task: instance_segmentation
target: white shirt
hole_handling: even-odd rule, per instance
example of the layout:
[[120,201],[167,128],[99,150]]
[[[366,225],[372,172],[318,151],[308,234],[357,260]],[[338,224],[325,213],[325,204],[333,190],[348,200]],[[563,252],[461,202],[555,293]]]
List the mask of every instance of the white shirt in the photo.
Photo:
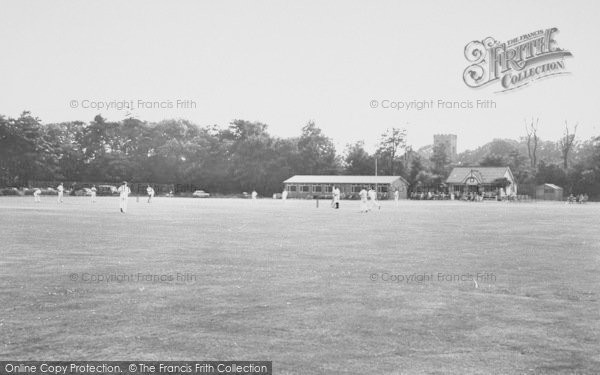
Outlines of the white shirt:
[[154,193],[154,191],[152,187],[148,187],[147,190],[147,194],[149,195],[153,195]]
[[59,185],[57,188],[58,192],[61,192],[62,193],[64,189],[63,185]]
[[376,194],[375,190],[369,190],[368,194],[371,200],[376,200]]
[[359,193],[360,197],[362,201],[366,201],[367,199],[367,191],[364,189],[362,189]]
[[129,194],[131,191],[129,187],[125,185],[121,185],[118,189],[119,194],[120,192],[120,197],[125,198],[127,198]]
[[333,196],[335,201],[339,201],[341,193],[339,189],[337,188],[336,187],[333,191]]

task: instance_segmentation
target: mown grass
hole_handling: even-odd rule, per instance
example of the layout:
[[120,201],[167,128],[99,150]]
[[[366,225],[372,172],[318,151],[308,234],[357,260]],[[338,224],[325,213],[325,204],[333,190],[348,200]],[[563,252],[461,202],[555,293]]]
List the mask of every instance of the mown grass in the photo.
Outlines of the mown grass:
[[[330,209],[327,202],[295,201],[161,198],[150,204],[130,198],[128,214],[119,214],[117,198],[100,197],[95,205],[84,197],[67,197],[61,206],[51,197],[36,205],[31,197],[1,197],[0,206],[0,359],[14,360],[272,360],[276,374],[549,373],[596,373],[600,367],[600,241],[598,204],[421,202],[384,202],[382,210],[361,215],[358,202],[342,201],[341,210]],[[195,275],[191,280],[170,281],[82,282],[81,275],[139,275]],[[486,272],[496,278],[450,282],[437,280],[437,274],[474,274]],[[421,282],[393,282],[381,280],[392,275],[433,274],[433,280]]]

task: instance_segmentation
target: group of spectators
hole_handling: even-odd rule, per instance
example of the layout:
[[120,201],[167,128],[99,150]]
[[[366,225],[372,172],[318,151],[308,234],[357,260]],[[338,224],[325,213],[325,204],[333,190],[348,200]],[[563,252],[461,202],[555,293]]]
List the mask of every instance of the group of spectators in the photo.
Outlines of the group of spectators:
[[409,198],[413,200],[451,200],[474,201],[483,201],[484,199],[503,200],[512,200],[516,197],[514,196],[504,194],[500,195],[496,195],[492,193],[470,192],[449,192],[437,191],[435,192],[429,191],[427,192],[414,192],[410,193]]
[[451,196],[455,195],[444,192],[430,192],[432,191],[424,192],[416,192],[412,191],[410,195],[410,199],[415,200],[440,200],[455,199]]
[[589,197],[588,196],[587,194],[582,194],[576,195],[570,194],[566,202],[567,203],[571,204],[572,203],[583,203],[587,202]]

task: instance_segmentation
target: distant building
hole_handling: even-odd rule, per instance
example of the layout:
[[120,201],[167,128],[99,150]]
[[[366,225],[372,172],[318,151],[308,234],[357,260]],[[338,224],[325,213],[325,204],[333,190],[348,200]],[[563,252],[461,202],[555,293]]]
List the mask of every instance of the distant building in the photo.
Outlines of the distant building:
[[457,135],[453,134],[436,134],[432,137],[434,138],[434,142],[433,146],[434,148],[442,143],[444,145],[447,155],[450,161],[456,161],[457,157]]
[[513,195],[517,194],[517,184],[513,175],[509,167],[455,167],[451,172],[446,181],[448,186],[449,192],[459,193],[467,193],[471,192],[482,193],[500,193],[501,188],[503,194],[509,195]]
[[457,135],[451,134],[437,134],[433,136],[433,144],[424,146],[420,148],[416,151],[419,156],[425,161],[429,161],[433,154],[434,148],[440,144],[444,146],[447,155],[450,162],[455,162],[457,159]]
[[400,176],[371,176],[349,175],[296,175],[283,182],[290,198],[302,198],[318,196],[326,196],[330,195],[334,186],[339,188],[343,197],[356,196],[363,187],[377,186],[377,191],[380,199],[393,199],[393,192],[397,189],[400,193],[400,199],[407,199],[408,182]]
[[535,199],[544,200],[552,200],[563,201],[563,188],[553,184],[546,183],[536,187]]

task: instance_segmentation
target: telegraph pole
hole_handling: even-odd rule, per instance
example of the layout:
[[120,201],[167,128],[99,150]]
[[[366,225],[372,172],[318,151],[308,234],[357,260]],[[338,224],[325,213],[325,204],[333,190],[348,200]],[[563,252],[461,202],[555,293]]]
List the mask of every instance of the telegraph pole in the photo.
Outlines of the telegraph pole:
[[[377,157],[375,157],[375,177],[377,177],[378,173],[378,167],[377,163],[378,161]],[[377,179],[375,179],[376,183],[375,181],[375,186],[376,196],[377,194],[377,190],[378,188],[377,183]]]

